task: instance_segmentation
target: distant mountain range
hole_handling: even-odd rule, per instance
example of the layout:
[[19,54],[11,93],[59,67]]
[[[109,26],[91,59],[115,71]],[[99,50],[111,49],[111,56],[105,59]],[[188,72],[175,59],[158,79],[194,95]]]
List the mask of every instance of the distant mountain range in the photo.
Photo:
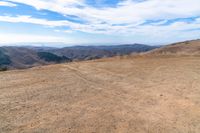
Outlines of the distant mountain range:
[[83,46],[65,47],[66,48],[47,50],[50,52],[60,56],[65,56],[73,60],[86,60],[97,59],[107,57],[118,56],[127,55],[133,53],[137,53],[149,51],[153,49],[158,48],[158,46],[151,46],[139,44],[135,44],[131,45],[123,45],[105,46]]
[[10,46],[0,47],[0,67],[6,67],[10,69],[19,69],[28,68],[41,65],[53,64],[58,63],[76,61],[86,60],[97,59],[108,57],[118,56],[131,54],[133,53],[137,53],[144,52],[152,50],[156,48],[158,48],[158,46],[151,46],[140,44],[133,44],[131,45],[123,45],[101,46],[75,46],[62,48],[42,47],[28,47],[26,46],[22,47],[18,47]]

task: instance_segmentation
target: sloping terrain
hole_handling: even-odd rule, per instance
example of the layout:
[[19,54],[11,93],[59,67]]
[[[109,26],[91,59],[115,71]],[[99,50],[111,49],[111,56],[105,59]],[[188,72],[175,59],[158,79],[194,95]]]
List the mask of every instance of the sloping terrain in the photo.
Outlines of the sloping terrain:
[[183,55],[188,56],[186,55],[191,56],[200,56],[200,40],[191,40],[193,41],[189,41],[177,43],[162,47],[158,49],[153,50],[149,52],[147,52],[147,55],[166,55],[181,56],[185,56]]
[[0,48],[0,65],[7,65],[11,64],[11,61],[9,56],[5,54],[5,50],[2,48]]
[[24,68],[28,68],[36,66],[51,64],[52,64],[60,62],[66,62],[71,61],[67,58],[61,57],[51,53],[45,52],[37,52],[36,50],[28,48],[22,47],[0,47],[0,59],[1,59],[0,63],[0,67],[3,66],[5,66],[11,68],[11,69],[14,68],[20,69]]
[[4,51],[4,55],[8,56],[11,62],[9,62],[11,63],[6,65],[12,68],[28,68],[28,67],[40,65],[45,64],[45,61],[40,60],[35,51],[21,47],[1,47],[2,51],[3,53]]
[[110,57],[124,55],[128,55],[134,53],[139,53],[149,51],[153,49],[160,47],[158,46],[151,46],[140,44],[134,44],[130,45],[122,45],[104,46],[77,46],[69,47],[58,49],[49,50],[49,52],[53,53],[60,56],[65,56],[73,60],[86,60],[97,59],[106,57]]
[[152,46],[138,44],[134,44],[136,45],[126,45],[106,46],[78,46],[62,48],[41,47],[25,47],[27,46],[21,47],[0,47],[0,68],[5,66],[5,67],[18,69],[21,68],[28,68],[36,66],[44,65],[49,64],[61,63],[66,62],[70,62],[74,60],[86,60],[97,59],[106,57],[110,57],[118,55],[127,55],[132,53],[136,53],[148,51],[156,48],[158,47]]
[[0,132],[7,133],[16,133],[20,132],[35,133],[67,133],[136,133],[200,133],[200,56],[158,56],[127,56],[81,62],[76,62],[65,64],[52,65],[39,67],[23,70],[14,70],[0,73]]

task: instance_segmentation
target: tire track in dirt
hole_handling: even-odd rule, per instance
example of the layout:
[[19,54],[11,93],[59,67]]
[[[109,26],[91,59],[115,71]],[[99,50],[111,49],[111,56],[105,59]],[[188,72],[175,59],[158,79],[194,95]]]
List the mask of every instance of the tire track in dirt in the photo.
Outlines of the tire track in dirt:
[[[71,70],[76,77],[82,80],[86,83],[88,84],[88,82],[91,88],[92,86],[92,88],[97,90],[101,90],[101,92],[104,96],[108,97],[108,96],[119,99],[123,99],[125,95],[127,95],[127,92],[126,94],[124,90],[123,87],[119,84],[114,84],[108,81],[103,80],[99,78],[94,78],[94,76],[90,77],[88,73],[88,75],[84,74],[83,75],[83,70],[80,70],[74,67],[68,65],[64,67],[66,67],[66,68]],[[118,90],[120,91],[116,91],[116,89]]]

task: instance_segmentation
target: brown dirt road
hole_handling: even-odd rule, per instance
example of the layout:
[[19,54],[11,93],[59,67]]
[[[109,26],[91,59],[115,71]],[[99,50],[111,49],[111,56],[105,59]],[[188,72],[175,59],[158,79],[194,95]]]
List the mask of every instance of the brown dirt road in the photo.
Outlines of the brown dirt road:
[[80,133],[168,133],[200,133],[200,57],[178,57],[139,57],[135,58],[129,57],[104,59],[93,61],[45,66],[24,70],[16,70],[0,73],[0,133],[17,133],[21,132],[26,133],[59,133],[63,132]]

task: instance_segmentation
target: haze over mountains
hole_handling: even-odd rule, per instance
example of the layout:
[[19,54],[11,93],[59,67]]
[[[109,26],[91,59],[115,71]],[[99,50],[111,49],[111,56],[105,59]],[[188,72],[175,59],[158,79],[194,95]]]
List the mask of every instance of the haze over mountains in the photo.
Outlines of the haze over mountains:
[[2,67],[6,67],[10,69],[16,68],[19,69],[28,68],[36,66],[67,62],[88,60],[104,58],[108,57],[128,55],[135,53],[141,53],[142,55],[151,56],[161,55],[168,56],[178,56],[185,55],[196,56],[200,55],[199,51],[200,47],[199,45],[200,41],[198,40],[191,40],[193,41],[188,41],[177,43],[172,44],[165,46],[152,46],[140,44],[126,45],[122,45],[100,46],[74,46],[61,48],[47,47],[22,46],[21,47],[11,46],[6,46],[0,47],[0,66]]
[[134,44],[132,45],[125,45],[105,46],[77,46],[61,48],[41,47],[13,47],[15,46],[9,47],[0,47],[0,56],[1,60],[0,65],[3,66],[10,68],[27,68],[35,66],[42,65],[58,63],[76,61],[96,59],[115,56],[122,55],[127,55],[132,53],[136,53],[145,52],[156,48],[159,46],[151,46],[139,44]]

